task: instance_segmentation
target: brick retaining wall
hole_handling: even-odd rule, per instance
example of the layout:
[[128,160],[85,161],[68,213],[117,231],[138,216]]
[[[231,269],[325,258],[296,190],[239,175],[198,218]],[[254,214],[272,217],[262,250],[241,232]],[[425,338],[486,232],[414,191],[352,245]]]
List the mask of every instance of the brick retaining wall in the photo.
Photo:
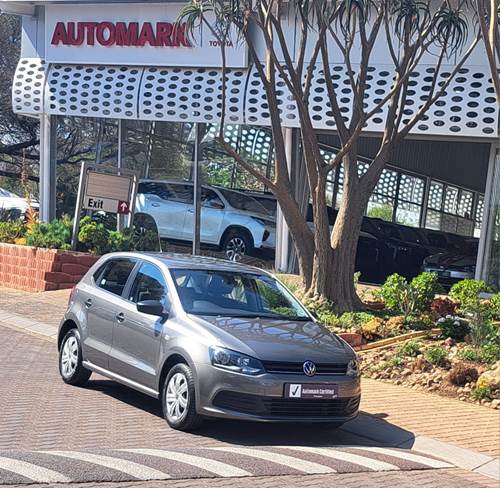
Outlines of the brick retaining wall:
[[98,257],[84,253],[31,247],[12,244],[0,243],[0,286],[4,286],[34,292],[72,288],[93,264],[97,261]]

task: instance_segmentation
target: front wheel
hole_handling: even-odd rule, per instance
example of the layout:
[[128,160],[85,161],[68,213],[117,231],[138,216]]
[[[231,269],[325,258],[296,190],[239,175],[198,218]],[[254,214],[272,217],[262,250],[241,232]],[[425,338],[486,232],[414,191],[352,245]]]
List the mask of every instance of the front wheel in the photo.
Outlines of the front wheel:
[[61,344],[59,355],[59,369],[61,377],[65,383],[76,386],[81,386],[85,384],[91,376],[92,372],[84,367],[82,363],[83,360],[80,335],[78,329],[71,329],[65,336]]
[[225,256],[228,260],[237,262],[241,260],[244,256],[251,254],[253,248],[251,240],[246,234],[246,233],[235,230],[236,231],[230,231],[226,236],[223,241],[222,246]]
[[177,430],[186,431],[194,430],[202,424],[202,418],[196,411],[195,388],[194,379],[191,369],[185,364],[179,363],[170,370],[165,381],[162,396],[162,404],[164,417],[170,427]]

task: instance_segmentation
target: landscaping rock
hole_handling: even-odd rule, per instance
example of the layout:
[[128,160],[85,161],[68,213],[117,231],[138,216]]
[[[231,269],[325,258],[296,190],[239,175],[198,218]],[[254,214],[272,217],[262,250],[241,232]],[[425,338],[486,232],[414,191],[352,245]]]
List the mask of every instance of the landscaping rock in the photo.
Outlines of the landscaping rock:
[[497,361],[493,368],[489,370],[484,372],[479,378],[478,382],[486,382],[492,390],[500,389],[500,361]]

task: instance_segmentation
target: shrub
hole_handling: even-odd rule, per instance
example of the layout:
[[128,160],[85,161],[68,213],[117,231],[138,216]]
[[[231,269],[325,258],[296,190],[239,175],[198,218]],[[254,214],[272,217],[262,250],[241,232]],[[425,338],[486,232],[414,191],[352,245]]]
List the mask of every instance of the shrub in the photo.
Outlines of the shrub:
[[443,366],[446,364],[448,353],[444,348],[435,346],[427,349],[424,353],[424,358],[430,363],[436,366]]
[[433,314],[437,317],[443,317],[449,315],[454,315],[458,307],[458,303],[454,301],[447,297],[442,298],[438,297],[433,300],[430,307]]
[[338,316],[332,312],[328,311],[320,311],[316,313],[316,315],[317,319],[323,324],[329,327],[340,327],[340,321]]
[[420,354],[420,350],[422,346],[421,342],[413,339],[406,342],[400,346],[397,350],[397,354],[403,356],[415,357]]
[[470,333],[471,329],[467,322],[463,319],[459,317],[455,316],[448,315],[445,317],[441,317],[437,322],[437,326],[440,328],[442,336],[446,338],[451,338],[459,341],[463,341],[466,335]]
[[475,361],[487,364],[493,364],[500,360],[500,345],[492,343],[482,345],[478,348],[474,348],[468,347],[458,351],[457,356],[460,359],[467,361]]
[[61,219],[56,219],[49,223],[42,223],[38,222],[33,224],[28,230],[26,234],[26,243],[31,246],[38,247],[56,249],[70,249],[70,245],[72,230],[72,222],[70,217],[66,216]]
[[352,329],[356,330],[361,329],[361,326],[376,317],[372,314],[367,312],[346,312],[339,317],[339,325],[343,328],[348,329]]
[[102,254],[107,252],[108,248],[109,233],[104,224],[92,220],[90,217],[87,216],[80,220],[80,228],[78,236],[78,240],[86,249],[95,254]]
[[393,367],[399,367],[404,365],[404,359],[398,356],[394,356],[394,357],[387,361],[383,361],[378,364],[377,365],[370,368],[370,371],[375,372],[384,370]]
[[0,242],[8,243],[12,244],[16,242],[16,239],[22,238],[26,230],[24,223],[20,220],[14,220],[12,221],[0,221]]
[[417,331],[428,330],[432,329],[435,325],[435,321],[427,314],[421,314],[417,316],[413,315],[406,317],[406,328]]
[[478,361],[479,357],[478,353],[475,349],[468,347],[457,352],[457,357],[462,360],[467,361]]
[[451,369],[448,375],[448,379],[451,384],[458,386],[463,386],[467,383],[474,382],[478,379],[479,375],[477,369],[473,367],[463,363],[456,363]]
[[406,318],[410,315],[424,312],[429,310],[432,301],[437,293],[442,292],[442,288],[438,281],[436,273],[425,272],[412,279],[410,283],[403,277],[396,273],[388,277],[386,281],[380,290],[380,295],[383,299],[387,308],[401,312]]
[[474,316],[470,323],[470,335],[469,335],[471,343],[476,347],[480,347],[493,341],[495,341],[495,336],[498,334],[497,327],[490,322],[487,318],[481,315],[477,315],[479,316]]
[[459,301],[461,310],[467,310],[476,306],[479,300],[479,294],[491,291],[484,281],[478,281],[471,279],[465,279],[453,285],[450,290],[450,296]]
[[471,398],[474,400],[479,401],[483,399],[487,399],[491,398],[492,394],[492,391],[490,387],[486,386],[479,386],[475,388],[474,388],[471,393]]
[[494,344],[485,344],[480,347],[479,352],[479,358],[481,362],[489,364],[493,364],[500,360],[500,345]]
[[500,320],[500,292],[498,292],[491,297],[490,302],[491,306],[492,316],[494,320]]
[[443,293],[442,285],[439,282],[437,273],[431,272],[423,272],[411,280],[410,286],[415,290],[416,298],[416,303],[415,312],[422,312],[429,311],[431,304],[434,299],[436,294]]

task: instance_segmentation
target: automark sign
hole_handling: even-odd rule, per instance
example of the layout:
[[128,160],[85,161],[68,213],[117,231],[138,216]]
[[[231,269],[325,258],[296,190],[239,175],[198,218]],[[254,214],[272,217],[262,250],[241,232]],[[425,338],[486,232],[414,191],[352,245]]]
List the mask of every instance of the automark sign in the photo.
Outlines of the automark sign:
[[[143,4],[84,4],[47,5],[45,9],[46,41],[46,61],[51,62],[76,64],[146,65],[163,66],[216,67],[221,66],[221,56],[219,44],[207,28],[202,31],[196,30],[192,41],[186,34],[185,24],[176,22],[184,4],[167,3],[161,4]],[[246,47],[240,43],[229,41],[226,50],[228,67],[247,67]]]

